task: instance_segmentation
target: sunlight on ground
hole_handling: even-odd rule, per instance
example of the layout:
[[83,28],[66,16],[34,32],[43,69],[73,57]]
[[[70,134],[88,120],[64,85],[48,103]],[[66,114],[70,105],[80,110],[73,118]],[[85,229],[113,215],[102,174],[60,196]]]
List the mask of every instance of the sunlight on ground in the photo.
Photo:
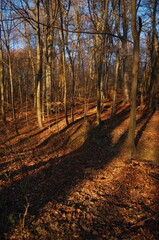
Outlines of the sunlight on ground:
[[158,124],[159,114],[157,111],[154,116],[153,115],[150,123],[148,123],[148,124],[145,131],[143,136],[140,140],[138,144],[138,157],[142,159],[155,161],[159,161],[159,128]]

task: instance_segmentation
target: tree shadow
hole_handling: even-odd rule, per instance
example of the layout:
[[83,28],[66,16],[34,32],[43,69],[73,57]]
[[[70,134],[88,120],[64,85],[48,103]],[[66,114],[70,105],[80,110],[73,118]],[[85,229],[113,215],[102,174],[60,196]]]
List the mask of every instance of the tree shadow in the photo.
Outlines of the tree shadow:
[[137,122],[137,124],[138,124],[142,123],[146,118],[146,120],[138,132],[135,139],[135,145],[137,145],[139,140],[140,140],[141,137],[143,133],[147,126],[147,125],[150,121],[155,112],[156,111],[153,111],[149,113],[147,112],[145,112],[142,116]]
[[[19,136],[23,136],[25,134],[29,134],[29,136],[24,137],[20,139],[19,140],[18,142],[12,145],[12,147],[21,145],[22,144],[29,139],[30,139],[38,135],[39,135],[44,132],[48,129],[48,126],[45,127],[43,127],[40,131],[38,127],[35,128],[30,131],[28,131],[22,134],[19,134]],[[56,121],[55,119],[53,122],[49,124],[49,128],[53,127],[59,123],[60,123],[60,122],[62,119],[62,117],[60,118]],[[13,136],[7,139],[4,143],[4,144],[16,138],[18,136],[16,135],[14,136]],[[35,133],[31,134],[32,131],[33,133],[36,129],[39,130]],[[10,146],[5,146],[5,150],[6,149],[10,148]]]

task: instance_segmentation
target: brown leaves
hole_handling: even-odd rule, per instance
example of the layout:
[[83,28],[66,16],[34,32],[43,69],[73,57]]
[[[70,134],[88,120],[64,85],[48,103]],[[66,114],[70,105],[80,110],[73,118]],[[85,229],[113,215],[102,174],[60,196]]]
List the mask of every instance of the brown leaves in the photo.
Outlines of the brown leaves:
[[[127,155],[127,151],[124,145],[124,137],[128,127],[128,120],[127,115],[124,115],[123,109],[120,109],[118,117],[114,117],[113,122],[109,125],[98,128],[92,129],[85,140],[83,139],[84,129],[84,125],[81,119],[67,129],[63,130],[58,133],[56,121],[50,117],[49,121],[45,121],[43,129],[39,131],[34,124],[34,116],[29,115],[31,122],[26,125],[23,119],[19,124],[21,136],[16,137],[12,132],[13,128],[10,128],[11,133],[6,142],[1,145],[1,178],[0,211],[5,223],[1,223],[1,234],[5,235],[7,239],[24,239],[28,240],[45,239],[52,239],[56,240],[63,239],[102,239],[146,239],[145,236],[149,239],[156,239],[158,228],[159,217],[157,214],[159,210],[158,197],[159,199],[159,165],[154,160],[158,158],[158,134],[159,114],[157,113],[146,123],[146,119],[139,121],[138,130],[147,124],[138,142],[138,157],[131,164],[126,164]],[[27,197],[29,205],[23,230],[19,228],[19,216],[23,216],[26,207],[25,196]],[[63,118],[58,122],[59,130],[65,127]],[[103,112],[103,119],[108,120],[108,113]],[[95,114],[95,108],[91,109],[90,114]],[[78,118],[82,117],[79,113]]]

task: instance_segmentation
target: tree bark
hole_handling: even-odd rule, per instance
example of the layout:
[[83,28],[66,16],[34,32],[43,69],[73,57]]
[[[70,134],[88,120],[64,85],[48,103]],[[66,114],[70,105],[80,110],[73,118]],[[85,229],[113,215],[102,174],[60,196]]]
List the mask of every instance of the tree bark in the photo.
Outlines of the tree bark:
[[36,104],[37,114],[38,124],[40,128],[42,127],[42,123],[41,108],[41,91],[42,73],[42,56],[41,35],[40,30],[39,17],[40,9],[39,11],[40,4],[39,0],[36,0],[36,24],[37,24],[36,28],[37,44],[37,61],[36,78]]
[[[1,32],[1,24],[0,27],[0,81],[1,97],[1,109],[2,119],[5,126],[6,124],[6,119],[5,110],[5,106],[4,91],[4,85],[3,72],[3,68],[2,59],[3,61],[2,47]],[[0,23],[2,19],[2,14],[0,11]]]
[[[124,97],[124,102],[127,103],[129,102],[129,95],[128,82],[129,76],[127,68],[128,54],[128,50],[127,41],[125,40],[122,41],[123,59],[123,75]],[[123,35],[124,39],[127,39],[128,33],[128,11],[126,5],[129,3],[125,0],[123,0],[121,1],[122,13],[122,21]]]
[[45,4],[46,4],[46,17],[47,21],[46,34],[46,101],[47,115],[49,115],[51,106],[51,91],[52,73],[52,66],[51,68],[52,60],[53,60],[52,57],[53,38],[53,32],[51,28],[51,17],[50,8],[51,4],[50,0],[47,0]]
[[64,91],[63,101],[64,105],[65,115],[66,125],[69,125],[68,116],[67,98],[67,88],[66,71],[66,67],[65,50],[65,40],[63,28],[63,17],[61,0],[58,0],[58,4],[60,13],[61,27],[61,35],[62,49],[62,53],[61,51],[62,57],[62,79]]
[[117,94],[117,87],[118,83],[119,69],[119,61],[120,63],[119,58],[119,50],[117,50],[116,57],[116,63],[115,76],[114,89],[113,98],[112,111],[111,115],[112,117],[115,113],[116,98]]
[[133,63],[132,76],[131,95],[131,104],[130,117],[130,121],[128,137],[128,143],[130,150],[130,158],[134,158],[136,153],[135,139],[136,121],[136,102],[137,84],[138,80],[139,62],[139,41],[141,29],[142,26],[139,23],[139,30],[137,29],[136,16],[137,12],[136,7],[136,0],[132,0],[132,18],[131,22],[132,26],[132,34],[134,42],[133,51]]
[[[156,89],[154,88],[156,88],[158,84],[156,80],[157,80],[156,69],[158,58],[157,56],[158,54],[155,47],[156,43],[156,22],[157,4],[158,0],[155,0],[153,4],[152,24],[152,29],[151,46],[150,54],[151,64],[151,68],[150,85],[149,90],[150,104],[150,108],[154,107],[153,105],[156,101],[155,97],[154,96],[156,95],[157,98]],[[153,100],[154,99],[154,102]]]
[[12,113],[13,121],[15,129],[17,135],[19,135],[18,128],[17,129],[16,115],[15,108],[14,104],[15,106],[14,95],[14,91],[13,80],[12,67],[11,62],[11,58],[10,53],[8,53],[8,57],[9,73],[10,84],[11,90],[11,99],[12,109]]
[[103,63],[101,59],[100,58],[100,62],[98,64],[98,70],[97,85],[97,125],[100,125],[101,123],[101,87],[102,71],[102,67]]

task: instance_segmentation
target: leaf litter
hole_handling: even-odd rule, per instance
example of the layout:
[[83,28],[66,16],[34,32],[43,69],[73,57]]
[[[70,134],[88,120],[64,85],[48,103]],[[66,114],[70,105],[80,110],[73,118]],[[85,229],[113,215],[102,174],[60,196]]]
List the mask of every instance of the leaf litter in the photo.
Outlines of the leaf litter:
[[[123,239],[147,239],[151,240],[159,239],[159,141],[159,111],[152,114],[137,113],[137,157],[128,163],[128,152],[125,144],[128,130],[128,113],[124,106],[120,106],[119,111],[110,122],[110,109],[102,112],[102,126],[95,126],[95,109],[91,108],[87,118],[83,119],[81,112],[76,114],[75,123],[66,128],[64,118],[59,113],[58,124],[54,116],[45,119],[43,129],[38,129],[34,113],[31,110],[28,114],[30,121],[26,123],[22,113],[18,123],[20,136],[16,136],[11,122],[5,139],[1,136],[0,154],[1,158],[0,169],[0,214],[1,218],[0,227],[0,233],[1,239],[24,239],[28,240],[47,239],[59,240],[88,239],[93,240],[110,239],[114,240]],[[90,127],[86,125],[89,118]],[[2,133],[4,126],[0,123]]]

